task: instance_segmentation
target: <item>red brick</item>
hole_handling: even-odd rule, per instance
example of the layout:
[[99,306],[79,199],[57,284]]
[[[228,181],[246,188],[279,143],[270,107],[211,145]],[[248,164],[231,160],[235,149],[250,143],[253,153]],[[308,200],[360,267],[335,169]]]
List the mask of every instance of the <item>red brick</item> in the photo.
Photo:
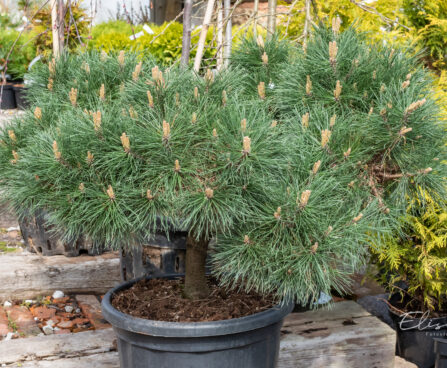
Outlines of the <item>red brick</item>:
[[63,329],[70,329],[72,328],[74,324],[73,321],[66,320],[66,321],[59,322],[57,326]]
[[56,330],[55,329],[54,334],[69,334],[71,333],[70,330],[66,329],[58,329],[60,330]]
[[76,299],[84,315],[88,318],[90,322],[94,327],[96,329],[110,328],[110,326],[105,319],[104,321],[101,311],[101,307],[99,302],[97,298],[93,295],[77,295]]
[[45,306],[40,306],[38,307],[31,307],[30,310],[34,317],[36,317],[40,319],[41,320],[45,320],[52,319],[55,315],[57,310],[53,308],[49,308]]
[[8,332],[12,332],[12,330],[9,326],[9,322],[6,313],[2,307],[0,307],[0,336],[6,336]]
[[34,318],[31,312],[24,306],[19,306],[17,305],[6,309],[9,318],[17,327],[19,334],[30,335],[36,335],[42,332],[38,327],[37,323]]

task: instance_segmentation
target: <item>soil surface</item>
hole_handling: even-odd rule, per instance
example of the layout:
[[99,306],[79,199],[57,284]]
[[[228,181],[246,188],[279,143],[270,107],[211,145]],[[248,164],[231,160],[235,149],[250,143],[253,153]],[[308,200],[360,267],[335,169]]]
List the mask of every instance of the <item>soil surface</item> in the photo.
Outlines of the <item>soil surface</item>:
[[210,296],[206,299],[192,301],[183,297],[183,280],[152,279],[150,280],[141,280],[128,289],[115,294],[112,298],[112,305],[121,312],[136,317],[153,320],[176,322],[199,322],[225,320],[242,317],[257,313],[270,308],[276,303],[272,297],[264,297],[256,293],[247,293],[239,291],[229,291],[216,285],[215,281],[209,279]]

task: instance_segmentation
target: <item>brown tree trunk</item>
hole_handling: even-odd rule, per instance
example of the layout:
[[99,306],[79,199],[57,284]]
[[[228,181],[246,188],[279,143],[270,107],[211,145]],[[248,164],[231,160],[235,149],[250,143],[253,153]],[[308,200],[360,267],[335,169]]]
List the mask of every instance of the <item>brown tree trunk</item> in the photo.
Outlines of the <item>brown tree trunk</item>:
[[185,291],[185,296],[190,299],[199,299],[206,298],[209,294],[209,290],[206,278],[206,270],[205,270],[208,246],[209,240],[205,238],[201,238],[197,240],[193,236],[188,236],[187,241],[186,258]]

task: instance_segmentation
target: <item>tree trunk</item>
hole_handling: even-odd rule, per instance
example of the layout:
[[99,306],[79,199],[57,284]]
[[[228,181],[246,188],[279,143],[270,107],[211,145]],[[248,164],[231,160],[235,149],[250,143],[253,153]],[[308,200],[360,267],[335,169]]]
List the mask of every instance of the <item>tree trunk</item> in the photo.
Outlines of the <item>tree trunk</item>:
[[188,67],[190,55],[191,39],[191,26],[192,10],[192,6],[193,0],[185,0],[184,6],[183,21],[183,30],[182,47],[182,51],[180,64],[184,67]]
[[209,295],[209,291],[206,278],[206,268],[205,270],[207,254],[209,240],[205,238],[201,238],[197,240],[192,236],[188,236],[187,240],[186,259],[185,292],[185,296],[190,299],[200,299],[205,298]]
[[53,53],[56,59],[59,57],[63,49],[64,41],[64,28],[63,21],[64,23],[63,16],[64,11],[63,9],[64,5],[62,0],[52,0],[51,5],[52,28],[53,44]]
[[211,19],[214,7],[215,0],[207,0],[207,6],[204,17],[202,25],[200,37],[198,42],[196,55],[194,63],[194,71],[199,72],[200,66],[202,60],[206,39],[207,33]]
[[276,30],[276,14],[277,0],[268,0],[268,16],[267,35],[267,39],[271,39]]

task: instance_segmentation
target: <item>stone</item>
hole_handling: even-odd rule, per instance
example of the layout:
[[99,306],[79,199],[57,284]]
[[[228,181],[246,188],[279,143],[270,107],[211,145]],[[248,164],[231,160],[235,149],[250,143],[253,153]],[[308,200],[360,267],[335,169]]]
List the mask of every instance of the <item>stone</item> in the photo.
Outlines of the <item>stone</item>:
[[33,304],[36,302],[33,300],[28,299],[24,301],[26,304]]
[[13,304],[9,301],[5,301],[4,303],[4,307],[11,307],[12,305]]
[[14,336],[14,332],[8,332],[4,340],[5,341],[11,340]]
[[66,320],[68,321],[63,321],[58,324],[58,327],[64,329],[70,329],[72,328],[74,324],[73,321],[72,321]]
[[55,330],[54,332],[56,335],[69,334],[71,333],[71,331],[67,329],[57,329],[59,330]]
[[20,229],[20,227],[8,227],[6,230],[8,233],[14,231],[19,231]]
[[62,304],[67,303],[70,298],[67,296],[65,296],[65,297],[53,299],[53,304]]
[[47,325],[44,325],[42,329],[45,335],[49,335],[53,334],[53,328],[51,326]]
[[75,313],[78,314],[81,312],[80,308],[76,308]]
[[63,291],[57,290],[55,292],[54,290],[53,296],[52,294],[53,299],[59,299],[64,297],[65,295]]
[[54,321],[50,319],[51,320],[46,321],[46,325],[52,327],[56,324],[55,323]]
[[74,309],[74,307],[70,305],[66,305],[68,306],[64,306],[66,307],[64,308],[67,313],[72,313]]

